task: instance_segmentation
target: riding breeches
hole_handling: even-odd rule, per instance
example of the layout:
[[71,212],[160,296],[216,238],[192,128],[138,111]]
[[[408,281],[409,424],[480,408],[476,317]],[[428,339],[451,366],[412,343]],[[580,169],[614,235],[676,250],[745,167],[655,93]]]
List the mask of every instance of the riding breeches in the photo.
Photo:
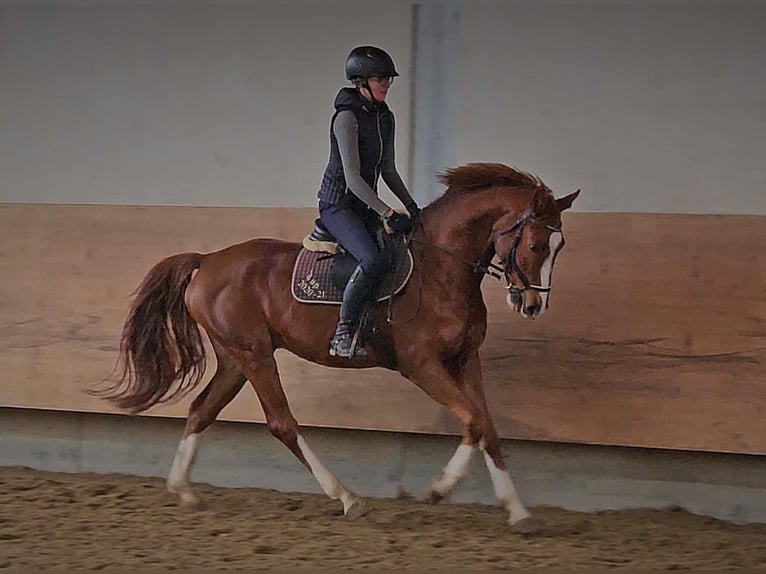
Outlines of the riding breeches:
[[376,223],[376,217],[373,211],[367,210],[361,213],[342,202],[338,204],[330,204],[320,201],[319,206],[320,219],[330,233],[335,237],[339,244],[355,258],[367,277],[376,283],[381,279],[386,270],[387,262],[386,254],[380,251],[371,231]]

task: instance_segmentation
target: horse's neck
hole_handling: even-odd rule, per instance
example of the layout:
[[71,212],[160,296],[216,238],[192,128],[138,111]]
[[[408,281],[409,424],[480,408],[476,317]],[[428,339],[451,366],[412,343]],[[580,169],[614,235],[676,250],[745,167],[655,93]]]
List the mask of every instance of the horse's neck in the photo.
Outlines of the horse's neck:
[[[451,202],[435,206],[435,210],[427,212],[424,224],[427,240],[438,248],[445,250],[466,261],[477,262],[484,266],[488,265],[494,253],[492,231],[495,224],[500,218],[509,213],[508,191],[500,190],[489,190],[485,192],[477,192],[454,198]],[[520,215],[525,207],[525,197],[520,197],[519,205],[513,209]]]

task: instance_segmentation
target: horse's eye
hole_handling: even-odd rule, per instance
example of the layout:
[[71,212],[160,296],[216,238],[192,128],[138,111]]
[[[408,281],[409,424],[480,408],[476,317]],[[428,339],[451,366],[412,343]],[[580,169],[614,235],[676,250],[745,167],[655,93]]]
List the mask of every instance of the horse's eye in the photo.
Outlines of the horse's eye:
[[529,247],[530,251],[535,252],[536,252],[539,250],[539,246],[538,245],[533,243],[534,244],[530,244]]

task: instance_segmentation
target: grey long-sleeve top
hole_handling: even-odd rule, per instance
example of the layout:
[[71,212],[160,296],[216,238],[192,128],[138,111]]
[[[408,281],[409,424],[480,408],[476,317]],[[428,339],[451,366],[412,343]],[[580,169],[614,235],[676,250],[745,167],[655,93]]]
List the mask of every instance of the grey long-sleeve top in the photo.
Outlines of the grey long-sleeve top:
[[[391,209],[367,183],[362,177],[360,171],[360,162],[358,142],[358,124],[354,112],[350,110],[342,110],[336,116],[333,127],[333,132],[338,143],[346,183],[351,192],[358,197],[380,215]],[[381,175],[384,182],[405,207],[414,202],[396,168],[393,141],[386,147],[381,163]]]

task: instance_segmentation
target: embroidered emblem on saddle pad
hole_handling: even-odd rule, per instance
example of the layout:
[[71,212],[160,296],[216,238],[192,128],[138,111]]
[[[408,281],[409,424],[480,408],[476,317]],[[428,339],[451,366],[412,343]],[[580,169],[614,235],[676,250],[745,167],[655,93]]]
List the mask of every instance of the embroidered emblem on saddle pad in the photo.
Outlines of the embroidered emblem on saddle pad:
[[[356,266],[356,259],[347,252],[341,251],[334,254],[323,251],[308,250],[304,246],[299,253],[293,271],[291,287],[293,297],[300,302],[309,303],[340,304],[342,301],[345,284]],[[409,249],[399,249],[396,258],[396,262],[389,266],[389,270],[376,293],[376,302],[387,300],[392,294],[396,294],[403,289],[410,277],[413,267],[413,259]]]

